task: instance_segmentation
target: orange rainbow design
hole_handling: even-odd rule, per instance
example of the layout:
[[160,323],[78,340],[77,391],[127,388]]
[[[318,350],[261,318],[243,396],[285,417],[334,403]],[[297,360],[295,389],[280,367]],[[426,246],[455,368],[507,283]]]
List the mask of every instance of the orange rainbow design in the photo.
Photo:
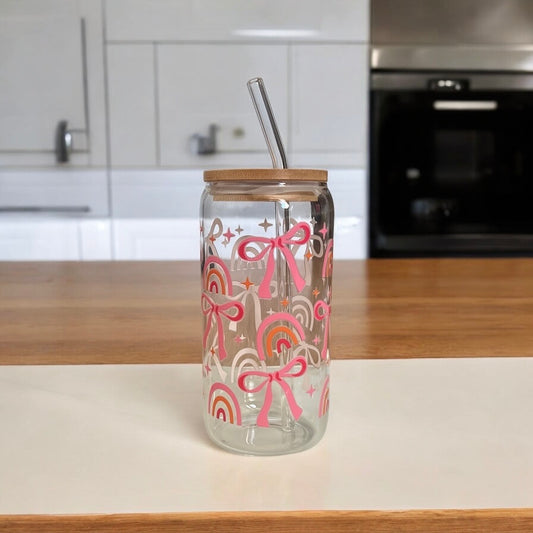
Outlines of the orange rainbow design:
[[275,351],[279,354],[284,348],[289,349],[301,343],[305,336],[303,329],[299,321],[295,317],[288,313],[281,312],[275,313],[265,319],[258,328],[256,342],[257,350],[260,360],[265,360],[265,348],[266,350],[266,356],[270,358],[275,355]]
[[329,410],[329,375],[325,381],[322,390],[320,398],[319,409],[319,414],[318,412],[319,417],[324,416]]
[[232,285],[230,272],[224,262],[216,256],[209,256],[205,262],[203,274],[204,289],[209,292],[219,294],[228,295],[232,296]]
[[212,385],[209,393],[208,406],[208,411],[212,416],[216,418],[232,424],[241,425],[242,422],[240,406],[236,397],[232,390],[227,386],[221,383],[216,383]]

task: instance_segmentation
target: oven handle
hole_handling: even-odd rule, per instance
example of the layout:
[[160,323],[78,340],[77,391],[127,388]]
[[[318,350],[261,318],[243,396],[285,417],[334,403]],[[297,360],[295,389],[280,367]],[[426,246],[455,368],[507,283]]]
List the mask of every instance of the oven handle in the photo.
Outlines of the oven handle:
[[473,111],[490,111],[498,109],[498,102],[494,100],[435,100],[432,107],[436,110]]

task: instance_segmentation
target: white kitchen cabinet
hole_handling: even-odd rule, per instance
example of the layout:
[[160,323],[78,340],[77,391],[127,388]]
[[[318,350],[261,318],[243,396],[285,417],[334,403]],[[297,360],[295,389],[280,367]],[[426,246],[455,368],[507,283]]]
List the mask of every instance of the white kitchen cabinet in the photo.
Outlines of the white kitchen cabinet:
[[[246,86],[247,80],[258,75],[264,78],[291,166],[301,167],[342,168],[365,167],[367,162],[368,46],[364,44],[336,43],[304,44],[192,43],[108,44],[111,164],[114,168],[137,167],[169,167],[198,168],[271,166],[270,158]],[[211,125],[216,128],[216,152],[211,154],[195,154],[192,141],[195,136],[207,136]]]
[[201,195],[204,188],[203,173],[201,169],[163,170],[145,169],[139,170],[121,169],[111,171],[112,210],[114,217],[119,218],[191,218],[198,219]]
[[0,14],[3,29],[0,33],[1,75],[6,82],[0,94],[0,109],[3,125],[0,131],[0,146],[2,151],[38,151],[49,150],[53,144],[53,130],[58,120],[69,118],[73,127],[85,129],[84,104],[82,31],[81,26],[81,16],[78,3],[61,0],[47,0],[40,2],[25,0],[4,0]]
[[[113,219],[113,259],[120,260],[199,260],[199,224],[197,218],[178,218],[147,219],[138,218],[134,219]],[[367,254],[366,219],[364,215],[351,214],[335,217],[335,242],[334,255],[336,259],[364,259]]]
[[[194,166],[202,168],[220,166],[270,165],[264,139],[245,84],[252,77],[260,76],[264,78],[282,137],[286,138],[288,129],[288,76],[287,45],[239,44],[211,44],[162,44],[157,46],[158,96],[160,151],[161,165]],[[190,139],[193,134],[206,135],[210,124],[216,125],[216,153],[209,155],[196,155],[190,151]]]
[[351,41],[364,42],[368,40],[369,0],[279,0],[139,0],[106,0],[107,39],[113,41],[228,41],[258,39],[266,41],[286,40],[329,41]]
[[290,143],[292,164],[298,165],[305,163],[313,165],[320,164],[328,166],[366,166],[367,104],[368,82],[367,78],[368,54],[368,45],[356,44],[307,44],[291,46],[291,127]]
[[56,220],[8,220],[2,219],[0,225],[0,260],[80,260],[78,233],[77,227],[68,221]]
[[350,169],[348,170],[330,170],[328,177],[328,187],[333,197],[335,212],[334,237],[334,258],[339,259],[363,259],[367,257],[367,238],[368,220],[366,172],[360,169]]
[[[113,171],[113,195],[117,200],[114,211],[121,215],[113,221],[113,237],[114,259],[127,260],[199,260],[199,224],[198,211],[203,184],[200,171],[130,171]],[[335,205],[335,223],[334,254],[336,259],[364,259],[367,254],[367,218],[366,172],[360,169],[330,170],[328,181]],[[127,201],[118,200],[119,196]]]
[[[111,175],[112,183],[113,211],[118,220],[114,223],[115,255],[117,259],[152,259],[156,258],[185,259],[197,259],[199,242],[198,231],[198,220],[201,195],[204,185],[201,170],[114,170]],[[367,248],[367,211],[366,172],[360,169],[337,170],[332,168],[329,172],[328,183],[335,204],[335,258],[340,259],[366,258]]]
[[[105,0],[108,83],[109,92],[111,164],[113,168],[152,167],[208,168],[240,166],[270,166],[271,162],[246,87],[247,80],[258,75],[264,78],[291,165],[336,168],[364,167],[366,163],[366,126],[368,47],[368,0],[334,0],[325,4],[319,0],[250,1],[186,0]],[[216,130],[216,151],[211,154],[194,154],[194,139],[208,136],[211,126]]]
[[111,259],[110,223],[107,217],[109,213],[109,202],[106,170],[96,169],[82,169],[62,168],[58,169],[24,170],[18,169],[4,170],[0,172],[0,260],[90,260]]
[[14,213],[43,212],[49,215],[55,214],[60,216],[66,214],[84,217],[106,217],[109,213],[107,174],[105,170],[95,169],[82,169],[63,168],[59,169],[33,170],[0,170],[0,213]]
[[3,0],[0,9],[0,77],[2,84],[0,95],[0,164],[12,166],[55,166],[55,130],[59,121],[66,120],[72,136],[73,153],[69,165],[105,165],[105,131],[102,47],[103,47],[101,5],[91,0]]
[[12,260],[16,261],[43,260],[111,260],[110,222],[105,219],[84,220],[64,218],[25,217],[2,215],[0,219],[0,260],[5,261]]
[[111,220],[107,219],[88,219],[81,221],[77,221],[78,227],[80,258],[82,260],[112,260]]
[[154,45],[130,44],[120,45],[108,45],[107,51],[108,85],[111,162],[112,166],[156,166],[158,147],[156,143],[157,130],[156,113],[154,65]]
[[121,260],[199,260],[199,248],[200,244],[199,229],[199,221],[197,217],[178,219],[167,218],[161,219],[113,219],[113,233],[114,259]]

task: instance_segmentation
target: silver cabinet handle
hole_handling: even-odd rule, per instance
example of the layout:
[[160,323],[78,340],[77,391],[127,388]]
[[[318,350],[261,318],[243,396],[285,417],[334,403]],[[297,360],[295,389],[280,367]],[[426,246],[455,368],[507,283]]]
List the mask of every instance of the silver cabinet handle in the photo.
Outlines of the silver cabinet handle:
[[481,100],[477,101],[471,100],[437,100],[433,102],[433,108],[436,110],[487,110],[496,110],[498,107],[498,102],[493,100]]
[[68,124],[66,120],[62,120],[58,122],[56,127],[55,142],[55,147],[56,161],[60,163],[64,163],[69,161],[72,151],[72,133],[68,128]]
[[91,211],[91,207],[87,205],[73,206],[39,206],[27,205],[25,206],[0,206],[0,213],[87,213]]
[[216,151],[216,133],[219,128],[216,124],[211,124],[209,127],[207,136],[196,134],[192,135],[189,140],[190,142],[190,149],[192,153],[202,155],[214,154]]

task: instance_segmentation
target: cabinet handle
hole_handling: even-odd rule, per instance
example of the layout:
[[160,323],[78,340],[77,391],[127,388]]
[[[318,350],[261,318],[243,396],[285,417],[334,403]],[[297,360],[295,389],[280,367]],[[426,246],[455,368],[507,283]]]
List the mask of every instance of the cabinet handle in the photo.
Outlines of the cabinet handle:
[[0,213],[87,213],[91,211],[91,207],[87,205],[75,206],[38,206],[28,205],[26,206],[0,206]]
[[200,134],[195,134],[190,137],[189,145],[192,153],[200,155],[204,155],[213,154],[216,152],[216,133],[219,128],[216,124],[210,124],[207,137]]
[[68,123],[65,119],[58,122],[56,128],[55,143],[55,147],[56,161],[60,163],[64,163],[70,161],[70,156],[72,152],[72,134],[68,127]]

